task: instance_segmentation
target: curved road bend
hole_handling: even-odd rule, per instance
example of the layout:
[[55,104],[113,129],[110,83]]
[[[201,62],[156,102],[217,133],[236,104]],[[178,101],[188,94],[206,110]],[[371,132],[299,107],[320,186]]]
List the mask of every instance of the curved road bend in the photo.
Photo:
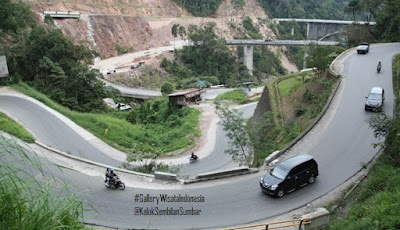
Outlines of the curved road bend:
[[[47,145],[67,153],[115,167],[120,167],[122,162],[110,156],[100,147],[96,147],[91,143],[84,139],[74,130],[47,110],[36,104],[23,98],[9,95],[0,95],[0,110],[4,110],[16,118],[29,130],[34,134],[39,141]],[[216,145],[213,151],[206,157],[194,164],[189,164],[189,159],[182,165],[180,165],[180,174],[192,177],[198,174],[211,171],[233,168],[239,165],[233,161],[229,155],[223,154],[228,145],[226,137],[222,129],[221,124],[217,126]],[[245,111],[244,116],[251,117],[257,104],[253,103],[249,105],[241,107],[240,110]],[[211,97],[216,93],[213,91],[204,96]],[[231,89],[219,90],[220,93]]]
[[[107,190],[102,183],[103,178],[86,176],[74,171],[65,170],[60,173],[59,169],[51,171],[57,176],[67,178],[82,178],[70,182],[74,186],[71,190],[79,191],[79,195],[93,204],[97,212],[86,212],[84,218],[86,222],[113,227],[126,228],[175,229],[210,228],[237,225],[256,221],[281,214],[302,206],[315,199],[325,194],[345,181],[361,168],[361,162],[367,162],[379,151],[371,146],[376,142],[370,129],[365,121],[372,113],[364,111],[364,101],[369,89],[374,86],[381,86],[385,88],[386,94],[386,101],[384,107],[385,113],[392,113],[393,105],[393,94],[391,82],[391,61],[394,54],[400,52],[400,44],[373,45],[368,55],[358,55],[354,52],[346,61],[343,83],[343,95],[342,100],[328,128],[319,138],[309,153],[315,157],[319,163],[321,174],[313,185],[305,187],[280,199],[275,199],[265,195],[260,191],[258,183],[261,173],[206,183],[183,186],[179,189],[156,190],[132,188],[128,187],[125,191],[117,191]],[[201,195],[205,197],[205,203],[163,203],[159,204],[134,202],[134,197],[139,193],[157,196],[161,194],[178,195],[176,194]],[[135,215],[135,207],[142,207],[146,208],[157,207],[161,209],[167,208],[202,209],[199,216],[163,216]],[[378,75],[375,69],[377,61],[382,60],[383,66],[382,72]]]

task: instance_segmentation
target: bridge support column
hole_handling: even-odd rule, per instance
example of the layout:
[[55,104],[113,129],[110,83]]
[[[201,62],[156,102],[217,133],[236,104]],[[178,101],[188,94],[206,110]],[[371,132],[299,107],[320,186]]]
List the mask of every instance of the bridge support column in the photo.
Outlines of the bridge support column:
[[253,76],[253,46],[244,46],[244,63],[248,69],[251,76],[252,74]]
[[308,52],[308,48],[309,47],[305,46],[304,55],[303,65],[303,69],[306,69],[307,67],[307,62]]

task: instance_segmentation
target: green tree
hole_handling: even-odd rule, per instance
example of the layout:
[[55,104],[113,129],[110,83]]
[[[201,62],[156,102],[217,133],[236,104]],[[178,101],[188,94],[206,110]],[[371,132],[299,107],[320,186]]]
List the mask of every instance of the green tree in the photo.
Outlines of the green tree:
[[179,28],[178,32],[181,38],[182,41],[185,35],[186,37],[186,30],[184,26],[179,26]]
[[226,134],[229,140],[228,142],[230,147],[229,149],[225,150],[225,153],[231,155],[233,161],[238,162],[240,166],[244,165],[247,166],[251,166],[254,158],[254,150],[250,140],[249,132],[248,127],[246,124],[246,120],[242,117],[242,113],[237,110],[231,110],[224,107],[217,99],[215,102],[218,115],[221,119],[221,123]]
[[258,122],[251,122],[248,124],[249,128],[249,135],[254,151],[254,166],[261,166],[264,162],[261,156],[267,156],[275,150],[274,137],[271,137],[272,130],[274,129],[274,125],[272,116],[272,112],[266,112],[263,116]]
[[230,50],[226,46],[224,40],[218,38],[215,32],[216,23],[208,23],[201,27],[189,27],[190,29],[189,38],[193,41],[194,45],[193,46],[185,47],[178,56],[189,69],[193,71],[195,75],[206,76],[217,76],[221,84],[225,84],[230,77],[237,72],[237,68],[235,65],[235,60]]
[[36,27],[37,23],[34,15],[31,11],[29,6],[24,3],[20,1],[14,3],[9,0],[1,0],[0,15],[0,36],[3,32],[4,34],[9,33],[16,33],[20,29],[24,29],[29,28]]
[[377,15],[376,20],[377,24],[374,29],[375,29],[375,36],[380,39],[387,42],[396,42],[400,41],[400,0],[386,0],[383,4],[383,8]]
[[204,16],[208,16],[214,14],[222,2],[222,0],[197,0],[193,1],[183,0],[174,0],[176,3],[180,5],[195,16],[203,17]]
[[358,45],[362,42],[371,42],[375,40],[375,39],[371,32],[371,26],[367,25],[358,25],[352,24],[354,25],[350,25],[345,28],[345,34],[347,37],[347,46],[349,47],[353,47]]
[[175,40],[178,35],[178,32],[179,24],[174,24],[171,29],[171,32],[174,38],[174,50],[175,48]]
[[245,5],[245,4],[244,0],[232,0],[231,3],[232,4],[235,11],[235,16],[236,29],[237,31],[238,25],[237,25],[238,23],[238,15],[241,10],[243,10],[243,8]]
[[356,13],[357,15],[360,11],[361,13],[362,8],[361,4],[359,0],[351,0],[348,4],[344,10],[345,13],[352,14],[354,22],[356,19]]
[[164,94],[169,94],[173,92],[174,91],[174,87],[172,83],[168,82],[166,82],[162,85],[161,89],[161,93]]
[[320,76],[327,68],[328,68],[331,60],[330,61],[329,55],[328,57],[330,51],[325,47],[319,46],[313,47],[312,45],[309,49],[309,54],[307,58],[307,62],[309,67],[315,67]]
[[362,0],[362,5],[373,17],[376,20],[378,13],[380,9],[385,1],[386,0]]

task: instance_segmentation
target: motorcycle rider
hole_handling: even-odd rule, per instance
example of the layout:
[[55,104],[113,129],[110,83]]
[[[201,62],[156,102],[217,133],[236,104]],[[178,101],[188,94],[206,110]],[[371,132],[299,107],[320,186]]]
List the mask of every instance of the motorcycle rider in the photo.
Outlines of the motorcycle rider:
[[111,185],[114,185],[116,181],[115,178],[116,177],[118,176],[115,173],[113,168],[107,168],[105,175],[106,179],[106,182],[109,186],[111,182]]
[[191,159],[197,160],[198,158],[199,157],[195,154],[194,153],[193,151],[191,154]]
[[380,72],[382,66],[381,61],[379,61],[377,67],[377,71]]

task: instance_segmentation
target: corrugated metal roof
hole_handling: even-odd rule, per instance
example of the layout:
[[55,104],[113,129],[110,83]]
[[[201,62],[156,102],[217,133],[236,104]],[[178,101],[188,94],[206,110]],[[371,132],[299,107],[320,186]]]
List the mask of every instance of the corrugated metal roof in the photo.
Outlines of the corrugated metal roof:
[[168,95],[169,97],[174,96],[178,96],[185,95],[188,99],[188,97],[192,97],[201,93],[205,91],[202,89],[195,88],[191,88],[191,89],[180,90]]

